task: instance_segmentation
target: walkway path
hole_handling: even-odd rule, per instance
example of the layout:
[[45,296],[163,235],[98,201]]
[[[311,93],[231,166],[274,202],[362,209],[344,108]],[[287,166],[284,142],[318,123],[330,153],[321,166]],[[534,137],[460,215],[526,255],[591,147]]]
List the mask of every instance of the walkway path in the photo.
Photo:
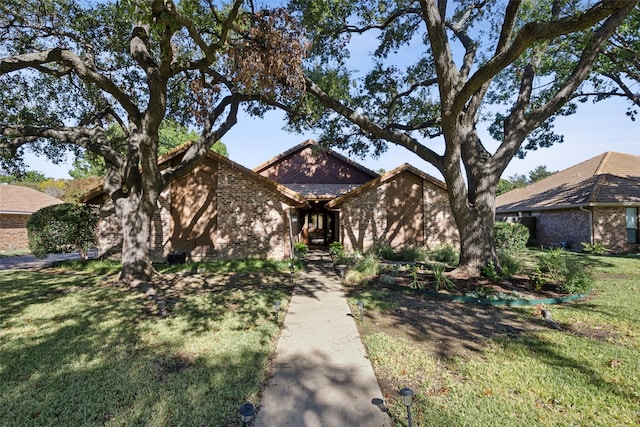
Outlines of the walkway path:
[[347,426],[388,427],[390,423],[377,381],[362,344],[345,296],[337,277],[333,271],[329,255],[324,252],[311,251],[308,258],[309,262],[306,271],[297,276],[297,285],[286,313],[274,360],[273,375],[264,392],[261,404],[253,425],[257,427],[285,427]]

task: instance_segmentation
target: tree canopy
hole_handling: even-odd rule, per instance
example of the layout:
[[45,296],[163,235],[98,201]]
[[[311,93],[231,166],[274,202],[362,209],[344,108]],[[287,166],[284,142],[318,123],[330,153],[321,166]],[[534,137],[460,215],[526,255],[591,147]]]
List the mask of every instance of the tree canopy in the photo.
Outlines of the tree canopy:
[[[379,154],[391,143],[405,148],[435,166],[445,178],[453,213],[460,232],[461,250],[460,272],[478,274],[482,266],[497,261],[493,236],[496,188],[503,172],[514,156],[562,141],[562,137],[553,132],[553,121],[556,116],[574,112],[573,97],[588,86],[594,64],[636,5],[636,1],[542,1],[451,2],[434,0],[406,1],[354,1],[318,2],[314,0],[291,0],[291,9],[304,24],[313,43],[313,54],[307,72],[306,120],[293,122],[293,128],[315,127],[324,130],[323,141],[357,153],[367,151]],[[375,41],[370,69],[357,71],[348,58],[356,40]],[[487,126],[498,147],[481,140],[478,130],[480,125]]]
[[[109,1],[95,3],[72,0],[6,0],[0,6],[0,154],[3,164],[19,165],[25,148],[59,162],[66,150],[84,150],[104,159],[106,170],[104,188],[114,204],[123,227],[123,279],[148,279],[153,273],[148,255],[151,220],[160,192],[174,179],[182,175],[236,124],[239,110],[244,106],[250,114],[258,115],[299,96],[305,89],[301,66],[307,50],[306,42],[283,9],[260,10],[251,1],[203,2],[195,0]],[[198,137],[190,146],[179,165],[160,171],[157,162],[160,151],[160,128],[166,119],[197,129]]]

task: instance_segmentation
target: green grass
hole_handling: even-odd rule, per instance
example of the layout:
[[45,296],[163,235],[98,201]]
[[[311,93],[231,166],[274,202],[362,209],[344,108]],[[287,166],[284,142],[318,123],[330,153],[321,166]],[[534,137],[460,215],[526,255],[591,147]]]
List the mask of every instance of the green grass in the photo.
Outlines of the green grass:
[[23,249],[25,250],[12,250],[0,251],[0,258],[4,258],[11,257],[29,255],[32,253],[27,249]]
[[[450,359],[439,359],[424,350],[421,343],[406,335],[377,330],[374,325],[365,325],[363,340],[375,370],[397,388],[408,386],[414,389],[416,397],[412,410],[415,426],[630,426],[640,424],[640,260],[632,257],[592,257],[588,261],[594,268],[596,280],[593,296],[582,302],[552,307],[554,320],[571,327],[571,331],[544,330],[523,333],[514,338],[490,339],[483,352]],[[359,294],[368,310],[396,310],[386,304],[384,291]],[[397,396],[389,396],[390,415],[398,427],[406,425],[406,410]],[[523,316],[532,315],[525,309],[521,309]]]
[[70,269],[41,272],[11,271],[0,272],[0,426],[83,426],[88,425],[121,426],[141,425],[148,426],[239,426],[238,408],[246,399],[256,402],[279,329],[273,320],[273,302],[279,300],[286,306],[292,290],[285,274],[253,274],[245,283],[236,277],[232,284],[219,280],[232,275],[211,274],[209,281],[171,290],[167,300],[172,306],[169,317],[158,318],[151,302],[139,291],[116,286],[117,264],[98,262],[83,264],[82,271]]

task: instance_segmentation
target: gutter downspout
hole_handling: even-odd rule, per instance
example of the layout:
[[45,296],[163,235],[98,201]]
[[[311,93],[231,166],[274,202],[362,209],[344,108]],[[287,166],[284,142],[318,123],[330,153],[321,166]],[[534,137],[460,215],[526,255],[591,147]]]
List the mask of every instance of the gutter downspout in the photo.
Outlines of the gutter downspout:
[[593,232],[593,214],[592,210],[588,209],[587,210],[584,206],[580,206],[579,209],[581,211],[586,212],[588,213],[589,221],[589,240],[590,238],[589,244],[593,245],[594,241]]

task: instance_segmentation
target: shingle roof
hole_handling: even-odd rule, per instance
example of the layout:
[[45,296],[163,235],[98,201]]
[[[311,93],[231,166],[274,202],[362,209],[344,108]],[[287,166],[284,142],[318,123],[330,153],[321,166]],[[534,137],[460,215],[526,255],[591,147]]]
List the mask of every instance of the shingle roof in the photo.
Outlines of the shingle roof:
[[500,213],[535,210],[557,209],[584,206],[605,205],[640,205],[640,156],[611,152],[607,152],[552,175],[542,180],[523,188],[513,190],[500,196],[496,200],[496,211]]
[[5,184],[0,184],[0,213],[23,214],[31,214],[44,207],[56,204],[64,203],[61,200],[42,192],[28,187]]
[[289,183],[283,183],[283,185],[300,194],[307,199],[328,200],[345,194],[362,184],[311,184]]

